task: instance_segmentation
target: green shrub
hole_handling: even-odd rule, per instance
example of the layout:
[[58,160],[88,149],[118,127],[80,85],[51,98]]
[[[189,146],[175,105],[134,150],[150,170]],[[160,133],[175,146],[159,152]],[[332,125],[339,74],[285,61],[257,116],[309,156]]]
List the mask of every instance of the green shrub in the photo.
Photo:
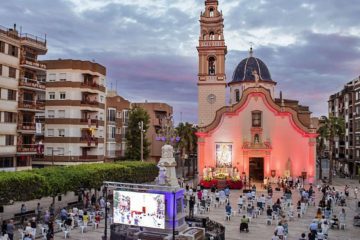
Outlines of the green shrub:
[[65,193],[69,191],[77,191],[81,188],[88,189],[97,189],[101,187],[104,181],[124,182],[133,183],[141,183],[150,182],[154,180],[158,173],[158,169],[154,163],[134,161],[123,161],[125,162],[113,163],[85,164],[72,166],[52,167],[19,172],[6,172],[0,173],[0,205],[10,204],[11,200],[16,201],[26,201],[43,197],[54,196]]

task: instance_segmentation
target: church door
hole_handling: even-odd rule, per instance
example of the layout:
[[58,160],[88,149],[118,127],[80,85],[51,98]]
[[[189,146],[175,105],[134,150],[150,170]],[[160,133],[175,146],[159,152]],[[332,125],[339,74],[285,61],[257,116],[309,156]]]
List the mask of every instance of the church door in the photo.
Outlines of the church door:
[[264,176],[264,158],[250,158],[249,161],[249,176],[252,181],[259,181],[263,182]]

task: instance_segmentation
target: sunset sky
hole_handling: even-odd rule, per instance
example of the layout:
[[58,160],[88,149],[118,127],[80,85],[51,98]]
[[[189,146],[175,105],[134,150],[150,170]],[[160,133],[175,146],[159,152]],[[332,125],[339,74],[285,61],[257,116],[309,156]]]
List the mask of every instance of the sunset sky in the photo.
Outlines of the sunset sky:
[[[200,12],[204,10],[204,0],[11,0],[1,2],[0,15],[0,25],[11,28],[14,23],[25,32],[40,36],[47,35],[48,53],[43,59],[68,58],[86,60],[93,60],[107,67],[107,80],[108,88],[117,89],[118,93],[132,102],[144,101],[155,102],[159,101],[168,103],[174,107],[175,119],[179,123],[181,111],[183,121],[197,122],[197,50]],[[301,104],[309,106],[314,116],[327,114],[327,100],[330,94],[339,91],[344,84],[360,75],[360,31],[359,22],[360,0],[319,0],[315,1],[279,0],[219,0],[220,8],[223,12],[225,28],[225,39],[228,49],[226,64],[228,81],[231,81],[232,73],[238,63],[247,56],[250,42],[254,43],[254,55],[266,63],[274,80],[278,82],[277,93],[282,89],[284,98],[298,99]]]

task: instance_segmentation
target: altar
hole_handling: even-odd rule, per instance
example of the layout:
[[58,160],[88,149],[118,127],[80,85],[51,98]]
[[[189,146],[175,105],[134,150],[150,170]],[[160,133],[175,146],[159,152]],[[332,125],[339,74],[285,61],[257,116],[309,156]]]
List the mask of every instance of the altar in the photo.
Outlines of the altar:
[[230,178],[236,180],[240,180],[240,175],[238,170],[235,166],[234,168],[230,167],[217,167],[219,168],[212,167],[208,167],[205,166],[204,170],[203,168],[203,179],[226,179]]

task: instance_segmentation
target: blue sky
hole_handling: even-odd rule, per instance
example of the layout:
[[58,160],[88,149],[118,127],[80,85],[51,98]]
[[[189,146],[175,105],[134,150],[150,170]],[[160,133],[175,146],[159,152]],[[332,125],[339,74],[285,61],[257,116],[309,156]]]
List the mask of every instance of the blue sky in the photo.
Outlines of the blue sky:
[[[199,32],[199,13],[204,10],[204,0],[14,0],[2,2],[0,10],[0,25],[10,27],[15,23],[24,31],[40,36],[47,35],[49,53],[42,59],[70,58],[95,61],[106,66],[108,87],[116,88],[119,94],[131,101],[165,101],[174,107],[175,121],[180,121],[180,111],[183,121],[197,122],[197,47]],[[299,99],[300,104],[308,105],[315,116],[327,114],[327,100],[329,95],[339,90],[344,84],[360,75],[360,28],[358,22],[360,10],[360,0],[339,1],[335,0],[300,1],[294,0],[219,0],[220,8],[223,12],[225,23],[225,39],[228,49],[226,65],[228,82],[231,80],[232,73],[238,63],[248,55],[249,43],[254,42],[255,55],[266,63],[274,80],[278,82],[277,92],[282,91],[285,98]]]

